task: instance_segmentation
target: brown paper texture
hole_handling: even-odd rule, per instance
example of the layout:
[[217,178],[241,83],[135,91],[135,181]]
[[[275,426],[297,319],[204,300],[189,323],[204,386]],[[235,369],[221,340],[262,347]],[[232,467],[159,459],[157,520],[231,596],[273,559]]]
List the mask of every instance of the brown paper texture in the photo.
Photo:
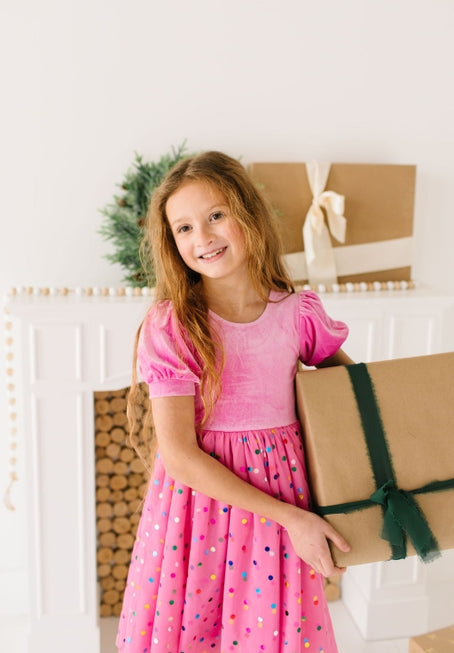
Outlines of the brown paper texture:
[[[454,477],[454,352],[427,356],[370,363],[367,367],[373,382],[390,452],[398,488],[412,491],[430,482],[447,480]],[[318,505],[323,506],[367,499],[376,489],[357,406],[347,369],[343,366],[297,373],[296,385],[298,411],[303,427],[309,478],[313,497]],[[375,506],[347,514],[329,515],[325,517],[350,543],[351,551],[345,554],[333,548],[333,556],[338,566],[351,565],[391,559],[390,545],[380,537],[383,517],[381,507]],[[454,548],[454,489],[414,496],[426,517],[441,549]],[[408,556],[416,553],[408,542]]]
[[[334,248],[412,237],[413,231],[413,222],[416,167],[412,165],[356,164],[332,163],[325,190],[335,191],[345,197],[345,215],[347,219],[346,240],[343,244],[331,239]],[[248,170],[276,211],[285,253],[296,253],[304,250],[302,228],[308,210],[312,202],[312,193],[308,182],[305,163],[251,163]],[[356,282],[411,280],[411,265],[406,264],[385,270],[380,268],[370,271],[337,276],[339,283]],[[308,279],[294,279],[304,283]]]
[[454,626],[452,626],[418,636],[412,637],[409,641],[409,653],[454,653]]

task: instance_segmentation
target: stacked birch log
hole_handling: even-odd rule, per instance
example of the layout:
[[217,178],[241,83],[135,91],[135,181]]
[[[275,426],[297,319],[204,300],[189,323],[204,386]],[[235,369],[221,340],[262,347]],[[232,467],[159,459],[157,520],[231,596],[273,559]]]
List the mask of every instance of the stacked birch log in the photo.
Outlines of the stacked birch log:
[[[96,471],[97,560],[97,572],[100,585],[100,616],[116,616],[120,614],[123,595],[142,502],[146,491],[148,474],[142,461],[129,442],[126,408],[128,388],[116,391],[94,393],[95,423]],[[142,429],[142,423],[148,400],[145,388],[140,387],[143,396],[142,407],[137,409],[138,430]]]

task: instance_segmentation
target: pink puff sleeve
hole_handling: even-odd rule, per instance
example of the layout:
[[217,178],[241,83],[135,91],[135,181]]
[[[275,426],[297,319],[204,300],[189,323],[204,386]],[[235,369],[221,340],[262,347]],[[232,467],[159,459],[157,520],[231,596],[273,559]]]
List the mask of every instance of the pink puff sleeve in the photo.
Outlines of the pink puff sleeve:
[[312,366],[316,365],[338,352],[348,335],[348,328],[346,324],[332,319],[327,314],[318,295],[310,291],[301,291],[299,297],[300,354],[300,358],[305,365]]
[[149,397],[194,395],[196,384],[200,383],[201,371],[194,352],[177,327],[177,322],[170,301],[162,301],[155,304],[148,313],[141,328],[138,347],[138,360],[140,373],[143,379],[149,386]]

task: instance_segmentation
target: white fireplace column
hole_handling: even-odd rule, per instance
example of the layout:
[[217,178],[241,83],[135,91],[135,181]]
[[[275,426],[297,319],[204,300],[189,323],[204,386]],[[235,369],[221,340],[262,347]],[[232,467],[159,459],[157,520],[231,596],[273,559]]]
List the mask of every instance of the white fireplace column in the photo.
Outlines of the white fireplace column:
[[18,409],[21,413],[21,436],[24,443],[28,515],[28,569],[30,600],[28,653],[46,653],[61,649],[68,653],[100,653],[96,553],[94,411],[93,392],[97,390],[115,390],[129,385],[134,333],[146,310],[146,300],[142,298],[122,298],[120,306],[115,298],[43,297],[12,297],[9,307],[14,327],[14,342],[20,359]]
[[[20,433],[25,454],[25,482],[27,487],[28,557],[27,569],[30,585],[30,625],[28,637],[28,653],[47,653],[61,648],[66,653],[100,653],[96,556],[94,427],[93,391],[113,390],[129,386],[134,336],[150,302],[149,297],[87,296],[71,292],[62,296],[36,294],[10,296],[7,305],[13,325]],[[415,557],[395,563],[380,563],[352,568],[343,579],[343,601],[366,639],[406,637],[449,624],[454,613],[454,556],[451,551],[441,562],[425,567]],[[332,317],[345,320],[350,325],[350,335],[344,349],[356,360],[366,361],[434,353],[454,349],[454,297],[413,290],[409,291],[328,294],[321,298]]]

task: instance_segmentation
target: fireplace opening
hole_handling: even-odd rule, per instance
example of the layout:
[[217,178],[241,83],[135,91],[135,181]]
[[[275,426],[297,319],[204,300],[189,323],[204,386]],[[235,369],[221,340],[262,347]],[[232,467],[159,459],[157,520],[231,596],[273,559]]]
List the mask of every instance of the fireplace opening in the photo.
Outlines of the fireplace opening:
[[[119,616],[137,527],[140,518],[142,503],[147,489],[148,473],[143,462],[130,441],[126,410],[129,387],[118,390],[94,392],[95,434],[97,553],[97,575],[100,588],[100,601],[99,612],[101,617]],[[149,403],[146,384],[139,384],[140,401],[136,411],[137,425],[133,434],[143,454],[147,449],[146,440],[150,433],[142,428]]]

